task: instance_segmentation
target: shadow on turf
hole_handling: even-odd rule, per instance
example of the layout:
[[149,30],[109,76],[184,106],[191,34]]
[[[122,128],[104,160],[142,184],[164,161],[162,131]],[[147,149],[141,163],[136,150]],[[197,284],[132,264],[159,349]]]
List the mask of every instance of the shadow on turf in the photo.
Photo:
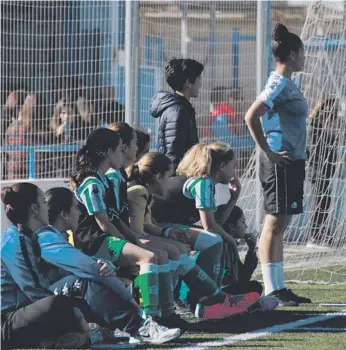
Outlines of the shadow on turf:
[[325,314],[325,312],[312,311],[276,310],[275,311],[263,312],[259,312],[251,314],[240,315],[229,319],[217,321],[206,321],[193,324],[193,332],[222,333],[245,333],[277,325],[291,322],[307,318],[321,314]]

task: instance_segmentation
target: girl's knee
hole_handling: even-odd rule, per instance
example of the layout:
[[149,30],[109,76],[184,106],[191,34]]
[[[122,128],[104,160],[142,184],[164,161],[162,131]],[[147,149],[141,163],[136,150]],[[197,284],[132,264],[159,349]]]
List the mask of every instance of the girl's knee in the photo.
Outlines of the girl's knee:
[[187,251],[187,249],[185,249],[185,252],[183,248],[180,249],[180,246],[179,248],[175,246],[171,245],[167,251],[169,260],[179,260],[180,256],[180,254],[186,253]]
[[219,234],[203,231],[201,232],[200,232],[196,240],[195,247],[196,250],[203,251],[207,249],[212,247],[216,250],[218,249],[222,250],[223,244],[223,240],[222,238]]
[[157,264],[158,262],[158,256],[154,253],[150,251],[147,250],[146,249],[140,258],[139,264]]

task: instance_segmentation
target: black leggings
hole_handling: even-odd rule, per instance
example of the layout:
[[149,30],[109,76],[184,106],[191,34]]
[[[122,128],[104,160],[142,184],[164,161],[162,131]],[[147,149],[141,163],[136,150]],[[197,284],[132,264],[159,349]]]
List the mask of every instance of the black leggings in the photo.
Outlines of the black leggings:
[[40,300],[14,311],[2,315],[2,322],[1,339],[3,349],[14,348],[28,348],[36,346],[42,341],[46,339],[55,339],[61,335],[70,332],[80,332],[81,328],[80,323],[73,311],[73,300],[65,296],[57,296],[53,295]]

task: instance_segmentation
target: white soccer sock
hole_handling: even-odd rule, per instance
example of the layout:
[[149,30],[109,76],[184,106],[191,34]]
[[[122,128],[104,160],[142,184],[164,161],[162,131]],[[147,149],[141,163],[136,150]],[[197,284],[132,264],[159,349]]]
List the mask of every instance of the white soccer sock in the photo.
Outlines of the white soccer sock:
[[282,289],[286,288],[285,284],[284,271],[284,262],[282,261],[277,263],[277,278],[278,288],[279,290]]
[[269,263],[265,264],[261,264],[261,267],[262,273],[265,289],[265,295],[267,295],[278,289],[278,285],[277,274],[278,264],[276,263]]

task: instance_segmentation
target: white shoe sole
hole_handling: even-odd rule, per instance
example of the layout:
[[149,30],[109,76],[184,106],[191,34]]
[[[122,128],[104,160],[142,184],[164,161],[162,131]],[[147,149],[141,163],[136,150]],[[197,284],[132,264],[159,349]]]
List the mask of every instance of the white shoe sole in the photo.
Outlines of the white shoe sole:
[[143,339],[143,342],[147,344],[151,344],[155,345],[162,344],[166,343],[179,338],[182,334],[181,330],[179,333],[179,335],[173,335],[170,337],[160,340],[154,340],[150,339],[150,340]]

